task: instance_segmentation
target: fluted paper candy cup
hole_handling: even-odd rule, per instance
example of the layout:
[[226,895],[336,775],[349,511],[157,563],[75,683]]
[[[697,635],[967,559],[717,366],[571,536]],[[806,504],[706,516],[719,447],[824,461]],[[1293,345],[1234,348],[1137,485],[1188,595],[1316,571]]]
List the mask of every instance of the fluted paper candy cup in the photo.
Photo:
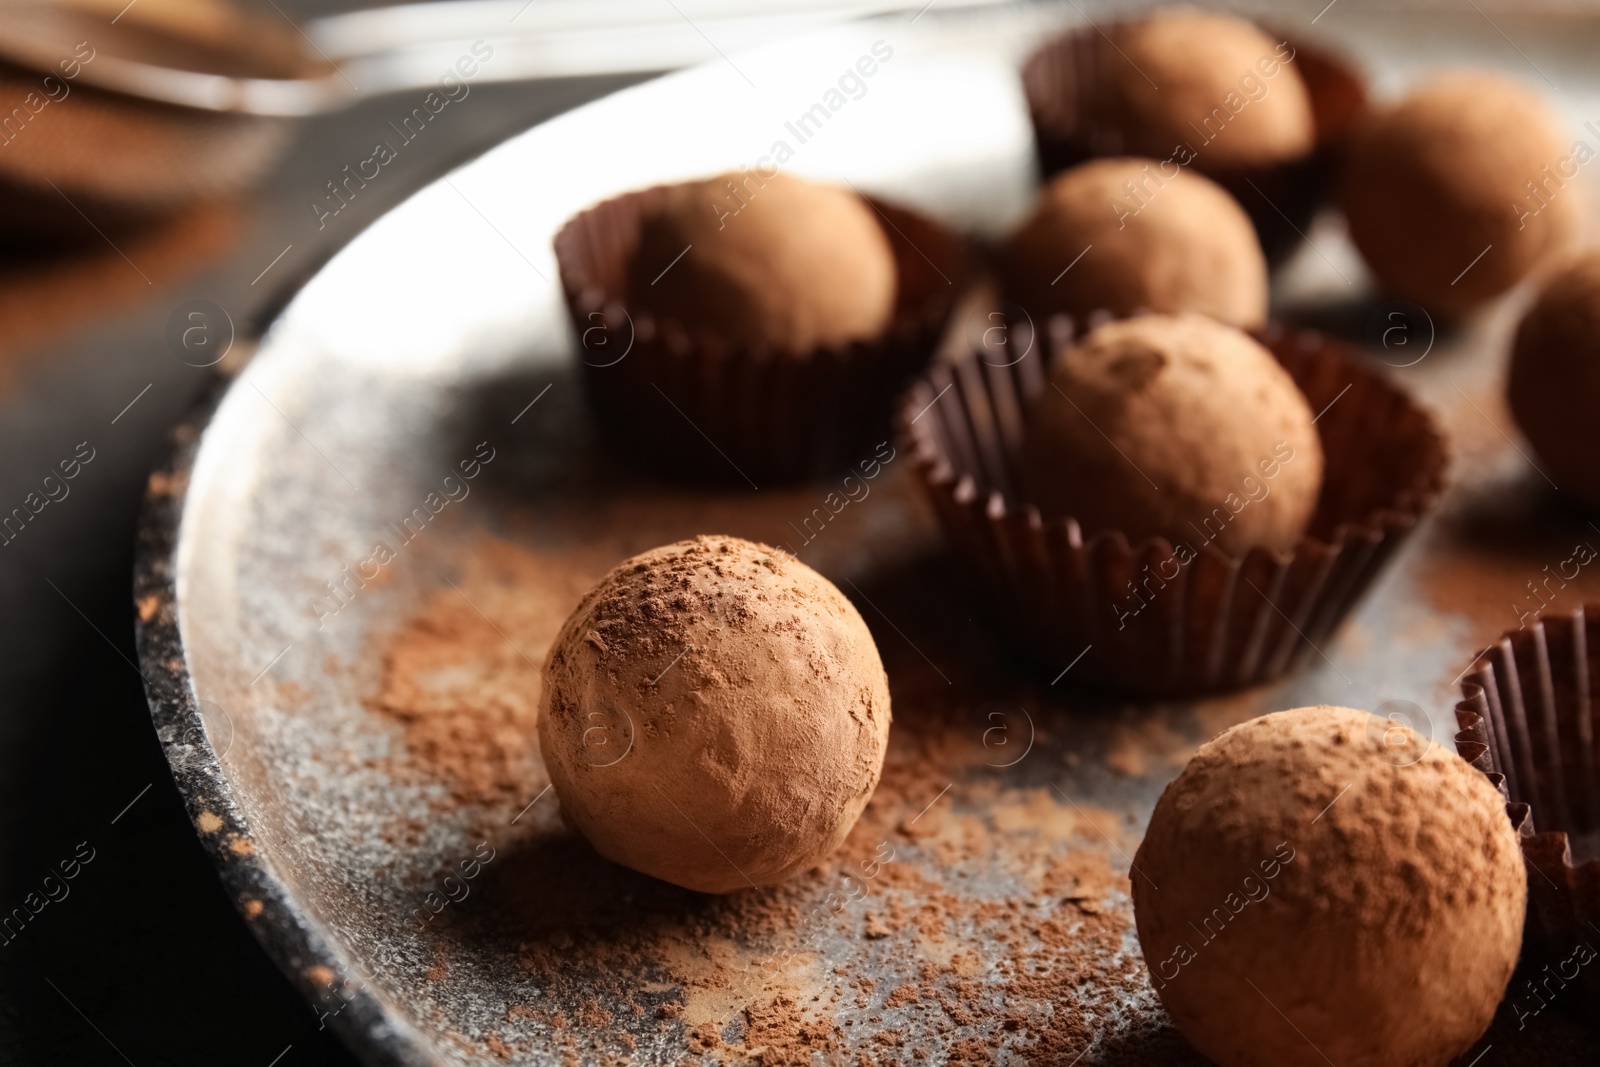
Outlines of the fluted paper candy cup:
[[[1281,262],[1298,246],[1316,211],[1329,197],[1347,133],[1367,111],[1367,95],[1362,77],[1334,54],[1292,43],[1294,64],[1308,89],[1315,126],[1315,146],[1306,157],[1269,166],[1223,168],[1207,166],[1203,144],[1188,144],[1189,152],[1173,156],[1179,165],[1193,165],[1232,193],[1250,215],[1270,263]],[[1092,95],[1105,57],[1100,30],[1114,40],[1128,23],[1118,22],[1073,29],[1038,48],[1026,62],[1021,76],[1045,178],[1088,159],[1130,154],[1120,131],[1093,121]]]
[[1528,947],[1541,965],[1534,990],[1513,985],[1509,993],[1524,1012],[1535,1012],[1568,982],[1579,981],[1591,1006],[1600,994],[1600,789],[1600,694],[1595,687],[1600,659],[1600,604],[1588,604],[1569,613],[1548,615],[1522,630],[1507,632],[1475,663],[1461,683],[1463,698],[1456,706],[1458,753],[1488,776],[1506,798],[1508,816],[1518,832],[1529,871]]
[[638,246],[641,222],[662,203],[667,187],[655,187],[604,201],[573,217],[556,236],[554,247],[591,405],[608,439],[651,467],[678,475],[724,480],[789,481],[832,474],[859,460],[888,435],[894,397],[930,359],[969,275],[968,256],[960,238],[915,212],[868,197],[895,254],[897,290],[893,319],[882,337],[795,353],[738,344],[712,331],[691,330],[629,304],[627,267]]
[[1439,496],[1446,464],[1445,444],[1431,417],[1351,347],[1314,332],[1271,327],[1256,335],[1287,370],[1313,409],[1325,459],[1324,484],[1307,534],[1286,553],[1254,548],[1242,556],[1227,556],[1208,541],[1197,548],[1158,537],[1132,544],[1120,530],[1086,531],[1071,517],[1046,518],[1019,492],[1014,462],[1030,400],[1046,387],[1050,365],[1073,342],[1074,323],[1061,316],[1050,323],[1048,343],[1033,345],[1026,326],[1012,331],[1012,351],[1028,353],[1002,364],[983,352],[932,370],[901,399],[900,430],[948,538],[993,601],[1002,624],[1053,673],[1072,665],[1073,681],[1124,695],[1178,697],[1265,683],[1304,663],[1328,639]]

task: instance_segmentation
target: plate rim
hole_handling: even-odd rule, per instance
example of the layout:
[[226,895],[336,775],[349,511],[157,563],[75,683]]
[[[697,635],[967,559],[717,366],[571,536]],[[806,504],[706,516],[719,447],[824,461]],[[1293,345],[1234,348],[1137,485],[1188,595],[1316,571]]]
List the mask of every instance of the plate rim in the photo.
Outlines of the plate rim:
[[[194,462],[213,417],[238,380],[238,375],[217,374],[188,413],[169,433],[170,448],[149,474],[136,527],[133,597],[136,650],[152,723],[197,840],[211,860],[236,912],[269,958],[313,1010],[331,990],[345,1006],[322,1017],[353,1055],[364,1062],[383,1067],[432,1067],[440,1062],[412,1024],[386,1008],[367,983],[347,979],[355,971],[322,923],[302,907],[266,853],[252,849],[236,852],[229,842],[257,840],[208,733],[189,667],[179,622],[177,553]],[[320,967],[335,975],[332,984],[317,983],[308,973]],[[203,814],[221,820],[211,832],[199,826]],[[262,905],[252,916],[251,902]]]

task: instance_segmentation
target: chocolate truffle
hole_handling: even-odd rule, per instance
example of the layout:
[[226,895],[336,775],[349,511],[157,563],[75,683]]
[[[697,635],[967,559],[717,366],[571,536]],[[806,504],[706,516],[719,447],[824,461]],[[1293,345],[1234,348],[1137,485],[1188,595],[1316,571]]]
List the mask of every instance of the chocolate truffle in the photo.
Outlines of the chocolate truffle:
[[1046,186],[1032,215],[1011,238],[1002,265],[1007,297],[1024,309],[1037,325],[1055,312],[1083,316],[1099,309],[1125,315],[1142,309],[1170,313],[1193,311],[1246,328],[1264,322],[1267,305],[1267,266],[1255,232],[1244,210],[1221,187],[1174,164],[1134,158],[1094,160],[1061,173]]
[[1167,160],[1183,145],[1194,153],[1194,165],[1201,170],[1219,173],[1298,160],[1312,151],[1316,130],[1309,92],[1292,62],[1294,51],[1243,19],[1188,7],[1158,12],[1113,28],[1108,37],[1096,33],[1090,40],[1096,50],[1094,75],[1086,93],[1084,118],[1100,138],[1112,138],[1124,152]]
[[1275,713],[1236,726],[1204,745],[1160,798],[1133,864],[1132,893],[1141,948],[1161,1002],[1191,1045],[1220,1066],[1442,1067],[1471,1046],[1493,1018],[1519,956],[1527,890],[1523,856],[1499,792],[1459,756],[1400,723],[1343,707],[1316,706]]
[[1587,251],[1555,271],[1517,329],[1510,362],[1507,395],[1512,415],[1536,452],[1541,470],[1564,492],[1590,508],[1600,509],[1600,462],[1594,454],[1596,410],[1600,410],[1600,251]]
[[642,221],[639,246],[629,266],[628,292],[633,303],[690,329],[711,332],[734,343],[798,354],[880,336],[887,329],[894,311],[897,283],[893,250],[873,208],[852,190],[778,174],[768,178],[750,171],[672,187],[659,210]]
[[1539,97],[1515,81],[1480,71],[1442,75],[1411,91],[1401,102],[1375,115],[1351,140],[1340,196],[1352,238],[1382,287],[1437,314],[1462,315],[1514,286],[1542,260],[1563,248],[1575,231],[1581,214],[1581,190],[1572,185],[1579,163],[1564,142],[1560,120]]
[[1047,517],[1072,516],[1089,536],[1107,529],[1121,530],[1133,544],[1157,535],[1196,550],[1208,543],[1233,556],[1259,545],[1283,551],[1298,542],[1315,510],[1322,482],[1324,457],[1308,403],[1289,375],[1267,350],[1244,333],[1194,314],[1178,317],[1150,315],[1105,324],[1075,343],[1052,368],[1050,381],[1028,409],[1017,466],[1024,496]]
[[547,659],[539,728],[542,753],[565,817],[606,858],[700,892],[724,892],[775,883],[812,868],[837,848],[860,815],[879,780],[891,718],[887,681],[873,639],[855,608],[832,584],[789,554],[732,537],[701,537],[648,551],[619,565],[588,593],[566,622]]

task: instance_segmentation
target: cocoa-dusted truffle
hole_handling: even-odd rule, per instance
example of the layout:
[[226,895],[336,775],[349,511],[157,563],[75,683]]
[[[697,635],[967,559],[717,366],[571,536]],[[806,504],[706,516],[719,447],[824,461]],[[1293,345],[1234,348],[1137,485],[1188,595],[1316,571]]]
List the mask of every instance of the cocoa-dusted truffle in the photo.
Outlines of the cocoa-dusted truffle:
[[794,558],[769,547],[729,537],[701,537],[648,551],[619,565],[589,592],[565,624],[547,660],[539,729],[543,756],[566,818],[603,856],[664,880],[710,893],[776,883],[815,866],[840,844],[868,802],[882,769],[891,716],[887,681],[872,637],[854,607],[831,583]]
[[1245,212],[1221,186],[1171,163],[1131,157],[1090,161],[1056,176],[1044,189],[1033,213],[1011,238],[1002,265],[1007,295],[1038,323],[1055,312],[1082,316],[1101,309],[1124,315],[1141,309],[1169,313],[1195,311],[1238,326],[1255,326],[1264,322],[1267,304],[1267,267],[1256,234]]
[[1554,272],[1517,329],[1511,356],[1507,392],[1511,413],[1536,452],[1541,468],[1560,490],[1590,507],[1600,509],[1600,459],[1594,455],[1594,424],[1600,405],[1600,251],[1586,251]]
[[1089,536],[1108,528],[1122,531],[1133,542],[1160,535],[1192,551],[1212,542],[1226,554],[1241,554],[1256,545],[1285,550],[1299,540],[1316,508],[1325,460],[1309,406],[1289,375],[1267,350],[1244,333],[1202,317],[1149,315],[1105,324],[1075,343],[1053,367],[1049,383],[1028,411],[1017,465],[1024,496],[1047,517],[1072,516]]
[[1270,714],[1236,726],[1204,745],[1161,797],[1133,863],[1132,892],[1140,944],[1161,1002],[1192,1046],[1222,1067],[1338,1064],[1342,1067],[1442,1066],[1470,1047],[1492,1019],[1519,956],[1527,888],[1522,853],[1500,795],[1484,776],[1451,751],[1399,723],[1346,707],[1317,706]]
[[1310,95],[1293,61],[1294,50],[1241,18],[1188,8],[1164,10],[1114,27],[1106,37],[1096,33],[1090,39],[1097,52],[1093,80],[1086,90],[1085,117],[1100,138],[1111,137],[1128,153],[1168,159],[1182,146],[1194,154],[1194,165],[1203,171],[1222,172],[1299,160],[1312,150],[1316,134]]
[[706,330],[735,343],[797,353],[879,337],[892,321],[896,292],[896,269],[892,248],[873,208],[851,190],[780,174],[768,178],[750,171],[671,187],[660,210],[642,221],[639,247],[630,264],[628,286],[632,302],[693,330]]
[[1559,119],[1542,99],[1515,81],[1482,71],[1444,74],[1411,91],[1402,101],[1374,116],[1351,141],[1340,197],[1353,240],[1383,287],[1436,313],[1462,315],[1512,287],[1574,234],[1581,212],[1582,191],[1573,184],[1580,162],[1565,144]]

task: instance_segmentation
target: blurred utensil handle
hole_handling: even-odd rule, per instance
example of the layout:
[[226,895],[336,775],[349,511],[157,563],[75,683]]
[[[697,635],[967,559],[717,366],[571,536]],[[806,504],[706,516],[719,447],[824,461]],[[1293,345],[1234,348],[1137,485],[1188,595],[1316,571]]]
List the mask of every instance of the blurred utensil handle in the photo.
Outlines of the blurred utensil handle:
[[369,96],[436,86],[456,92],[455,78],[512,81],[671,70],[771,42],[817,27],[875,15],[901,13],[913,24],[938,3],[944,9],[992,5],[1004,0],[779,0],[760,6],[746,0],[454,0],[388,7],[297,21],[275,4],[276,14],[205,7],[206,17],[177,17],[169,7],[140,14],[134,0],[109,20],[96,4],[55,3],[50,0],[0,0],[0,58],[39,72],[138,97],[203,110],[274,116],[302,116],[332,110]]
[[[602,4],[587,0],[448,0],[375,9],[319,18],[303,27],[314,47],[339,68],[362,96],[435,85],[454,68],[459,78],[476,66],[475,78],[502,81],[671,70],[774,41],[802,31],[849,20],[900,12],[917,19],[935,4],[869,0],[791,0],[757,5],[745,0],[625,0]],[[1003,0],[934,0],[949,9],[992,5]],[[482,60],[471,47],[480,43],[492,53],[492,61]]]

